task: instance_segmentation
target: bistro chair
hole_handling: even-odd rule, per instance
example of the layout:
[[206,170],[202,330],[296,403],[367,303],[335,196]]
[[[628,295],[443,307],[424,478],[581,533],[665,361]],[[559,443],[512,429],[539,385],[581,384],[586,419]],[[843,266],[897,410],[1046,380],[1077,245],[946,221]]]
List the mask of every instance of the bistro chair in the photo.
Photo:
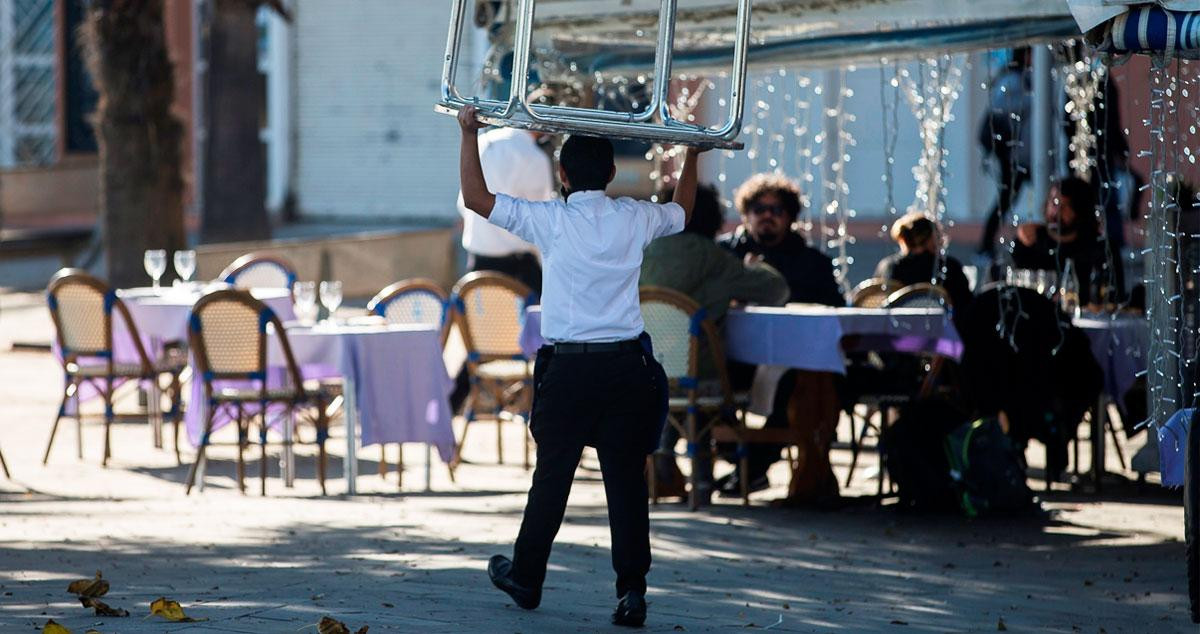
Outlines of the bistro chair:
[[[844,486],[850,486],[861,452],[862,444],[869,430],[875,429],[879,439],[890,424],[893,411],[912,401],[915,395],[926,395],[932,392],[934,382],[941,372],[944,362],[943,358],[936,355],[926,360],[923,355],[914,355],[903,353],[892,353],[886,356],[894,363],[903,363],[916,359],[923,368],[928,363],[929,370],[925,372],[921,383],[912,390],[892,389],[869,391],[855,395],[855,404],[866,405],[868,410],[857,433],[854,428],[855,415],[853,411],[854,405],[850,405],[851,435],[851,460]],[[905,286],[889,293],[879,307],[884,308],[941,308],[952,309],[952,302],[944,287],[927,283],[919,283]],[[884,489],[885,467],[885,444],[880,440],[877,444],[880,461],[880,470],[877,494],[882,496]],[[874,411],[880,413],[880,427],[876,429],[869,419]]]
[[[737,412],[745,410],[745,398],[737,399],[733,393],[726,370],[725,355],[717,330],[698,303],[680,292],[662,287],[645,286],[639,291],[644,328],[651,338],[655,357],[663,367],[668,381],[668,411],[667,424],[672,425],[686,442],[686,454],[691,462],[688,502],[691,510],[699,507],[698,479],[702,460],[709,461],[705,473],[711,473],[712,454],[708,447],[701,447],[701,440],[712,435],[713,439],[739,443],[739,455],[745,456],[741,446],[748,442],[755,442]],[[715,395],[702,395],[699,374],[701,351],[704,347],[709,352],[716,370],[719,392]],[[653,503],[657,504],[656,485],[657,475],[652,455],[647,471]],[[748,504],[748,492],[743,478],[743,500]],[[722,429],[731,430],[723,435]]]
[[[532,395],[531,363],[518,344],[526,308],[535,301],[535,295],[528,287],[514,278],[497,272],[481,271],[468,274],[457,283],[452,293],[453,317],[462,336],[467,353],[466,366],[470,387],[464,406],[465,424],[452,463],[455,467],[461,460],[461,454],[469,428],[479,417],[479,408],[485,401],[491,404],[491,417],[497,423],[497,444],[498,462],[503,464],[502,422],[505,414],[520,416],[528,424]],[[530,436],[526,426],[524,437],[524,468],[530,469]]]
[[941,308],[952,309],[952,303],[949,295],[943,286],[926,283],[919,283],[906,286],[888,295],[883,304],[884,308]]
[[[185,358],[171,350],[156,359],[149,355],[126,305],[105,282],[78,269],[62,269],[49,281],[47,299],[55,330],[65,375],[64,393],[43,458],[43,464],[47,464],[59,424],[68,414],[68,405],[74,397],[78,457],[82,458],[82,414],[79,410],[79,390],[85,384],[93,388],[103,397],[105,434],[102,464],[106,466],[111,454],[111,426],[114,418],[113,395],[118,384],[130,380],[149,383],[151,387],[147,408],[150,421],[157,431],[162,417],[159,380],[165,375],[169,378],[170,408],[166,415],[174,425],[174,445],[177,461],[180,457],[178,438],[180,424],[180,374],[185,366]],[[120,316],[134,352],[132,360],[116,359],[114,351],[114,313]]]
[[850,293],[850,305],[857,308],[879,308],[883,306],[890,294],[905,286],[897,281],[884,278],[870,278],[857,285]]
[[[368,313],[382,317],[390,324],[428,325],[438,329],[441,343],[444,348],[449,331],[451,313],[449,298],[445,291],[434,281],[422,278],[414,278],[400,281],[386,287],[371,299],[367,306]],[[387,471],[386,446],[381,444],[380,449],[379,476],[384,477]],[[403,458],[403,445],[398,443],[398,457],[397,466],[398,484],[402,484]],[[455,472],[451,468],[450,477],[453,482]]]
[[261,254],[249,253],[238,258],[221,272],[218,279],[240,289],[265,288],[287,288],[291,294],[294,285],[298,278],[295,268],[292,264],[283,258]]
[[[310,407],[316,412],[310,421],[315,425],[318,450],[317,472],[322,494],[325,494],[326,453],[325,442],[328,438],[327,395],[323,388],[306,389],[282,323],[272,310],[245,290],[226,289],[207,294],[196,303],[189,317],[189,342],[195,363],[195,379],[203,382],[203,397],[207,406],[202,435],[196,458],[188,475],[186,494],[190,492],[209,445],[216,417],[223,413],[231,416],[238,426],[237,475],[239,489],[245,493],[245,469],[243,453],[248,441],[250,422],[256,410],[259,419],[260,469],[261,494],[266,493],[268,427],[270,422],[270,405],[282,406],[284,425],[292,425],[297,408]],[[269,386],[267,350],[270,326],[274,328],[274,334],[285,362],[284,384],[278,387]],[[291,451],[292,435],[285,433],[284,450]]]

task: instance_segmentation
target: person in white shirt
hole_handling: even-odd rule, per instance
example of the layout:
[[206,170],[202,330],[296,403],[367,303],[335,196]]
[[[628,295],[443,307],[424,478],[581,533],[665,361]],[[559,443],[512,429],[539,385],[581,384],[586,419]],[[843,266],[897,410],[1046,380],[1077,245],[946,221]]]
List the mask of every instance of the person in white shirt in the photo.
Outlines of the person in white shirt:
[[525,610],[538,607],[552,543],[562,521],[572,481],[584,447],[595,446],[602,467],[608,505],[618,605],[611,618],[616,625],[641,626],[646,618],[646,575],[650,566],[648,495],[644,473],[646,457],[656,445],[665,413],[666,383],[661,366],[655,361],[641,318],[638,283],[644,248],[654,239],[682,231],[696,201],[696,149],[689,149],[671,203],[659,204],[607,196],[604,191],[615,175],[612,143],[605,139],[572,135],[562,145],[557,173],[567,193],[565,201],[536,202],[491,193],[479,160],[476,109],[466,106],[458,115],[463,134],[460,157],[461,184],[466,207],[537,246],[543,255],[542,336],[550,343],[537,352],[531,431],[537,443],[537,464],[513,558],[495,554],[487,564],[490,580]]
[[[555,186],[550,158],[538,145],[539,133],[510,128],[498,128],[482,134],[479,139],[480,162],[491,192],[533,201],[553,200],[558,196]],[[462,246],[469,253],[468,269],[472,271],[497,271],[512,276],[528,286],[536,293],[540,294],[542,273],[536,248],[532,244],[485,220],[467,208],[460,191],[458,209],[463,218]]]

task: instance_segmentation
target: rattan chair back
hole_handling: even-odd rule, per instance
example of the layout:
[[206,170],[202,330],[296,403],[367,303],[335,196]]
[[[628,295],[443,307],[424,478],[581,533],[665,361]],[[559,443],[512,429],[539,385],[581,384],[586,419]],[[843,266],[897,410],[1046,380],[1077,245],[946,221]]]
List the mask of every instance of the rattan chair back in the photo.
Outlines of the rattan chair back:
[[239,289],[264,288],[287,288],[290,293],[297,278],[294,266],[289,262],[279,257],[250,253],[240,257],[232,263],[220,274],[219,279]]
[[391,324],[423,324],[438,328],[444,337],[450,321],[449,298],[445,291],[432,280],[416,278],[397,282],[381,290],[368,304],[367,308],[370,313],[384,317]]
[[920,283],[907,286],[895,292],[888,296],[883,306],[887,308],[949,308],[953,306],[950,297],[944,287],[927,283]]
[[113,339],[114,313],[120,316],[132,342],[140,364],[147,370],[152,366],[127,308],[113,289],[103,281],[80,269],[61,269],[51,280],[47,289],[47,299],[63,359],[67,364],[80,357],[107,358],[111,363],[113,352]]
[[862,282],[851,291],[850,302],[851,306],[859,308],[880,308],[885,304],[889,295],[898,290],[904,288],[903,284],[897,281],[884,278],[870,278]]
[[524,321],[526,308],[534,301],[533,293],[527,286],[514,278],[500,273],[484,271],[468,274],[456,284],[453,293],[456,320],[459,325],[470,360],[478,362],[501,360],[524,359],[524,354],[520,346],[520,334]]
[[189,340],[200,377],[207,383],[217,379],[252,379],[260,381],[265,393],[267,374],[267,362],[268,326],[272,326],[285,360],[288,378],[298,397],[303,394],[303,381],[293,357],[289,343],[281,322],[272,310],[245,290],[226,289],[207,294],[196,303],[189,318]]

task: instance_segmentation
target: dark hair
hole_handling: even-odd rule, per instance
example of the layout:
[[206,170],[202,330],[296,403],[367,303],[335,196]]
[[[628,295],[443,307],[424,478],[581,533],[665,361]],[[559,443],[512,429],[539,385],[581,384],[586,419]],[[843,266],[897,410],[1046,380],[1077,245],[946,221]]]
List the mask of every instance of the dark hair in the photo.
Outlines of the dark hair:
[[1076,217],[1076,226],[1079,232],[1088,235],[1096,235],[1099,231],[1097,216],[1097,210],[1098,200],[1095,188],[1092,184],[1078,177],[1072,176],[1057,181],[1055,185],[1060,196],[1068,199]]
[[614,147],[608,139],[579,135],[570,135],[563,144],[559,156],[559,163],[566,174],[571,192],[598,190],[605,190],[608,184],[614,168]]
[[737,189],[734,195],[736,207],[742,215],[749,214],[750,206],[760,197],[767,194],[774,194],[779,197],[790,218],[794,222],[798,217],[802,209],[802,203],[799,186],[793,181],[781,175],[772,173],[760,173],[752,176]]
[[[724,215],[721,209],[720,196],[716,187],[710,184],[702,184],[697,187],[696,198],[691,216],[683,231],[697,234],[714,240],[724,224]],[[674,186],[660,192],[658,198],[660,202],[667,202],[673,200]]]

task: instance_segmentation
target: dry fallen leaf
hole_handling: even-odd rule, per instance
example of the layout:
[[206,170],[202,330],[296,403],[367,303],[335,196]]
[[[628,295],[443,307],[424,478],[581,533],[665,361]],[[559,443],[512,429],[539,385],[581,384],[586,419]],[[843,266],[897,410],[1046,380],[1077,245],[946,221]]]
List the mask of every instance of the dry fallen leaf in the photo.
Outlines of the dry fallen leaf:
[[997,631],[1007,631],[1008,629],[1006,623],[1002,617],[1000,617],[997,624]]
[[42,634],[71,634],[71,630],[59,624],[52,620],[48,620],[42,629]]
[[[317,625],[319,634],[351,634],[349,628],[343,623],[325,615]],[[368,626],[364,626],[354,632],[354,634],[367,634]]]
[[81,604],[86,608],[93,608],[96,616],[111,617],[128,617],[130,613],[126,610],[121,608],[113,608],[98,599],[87,597],[80,597]]
[[164,597],[160,597],[151,603],[150,610],[150,614],[160,616],[168,620],[176,622],[195,622],[207,620],[208,619],[198,619],[187,616],[178,602],[168,599]]
[[102,579],[102,573],[97,571],[94,579],[84,579],[71,582],[68,587],[67,591],[82,598],[93,598],[103,596],[109,591],[109,583]]

